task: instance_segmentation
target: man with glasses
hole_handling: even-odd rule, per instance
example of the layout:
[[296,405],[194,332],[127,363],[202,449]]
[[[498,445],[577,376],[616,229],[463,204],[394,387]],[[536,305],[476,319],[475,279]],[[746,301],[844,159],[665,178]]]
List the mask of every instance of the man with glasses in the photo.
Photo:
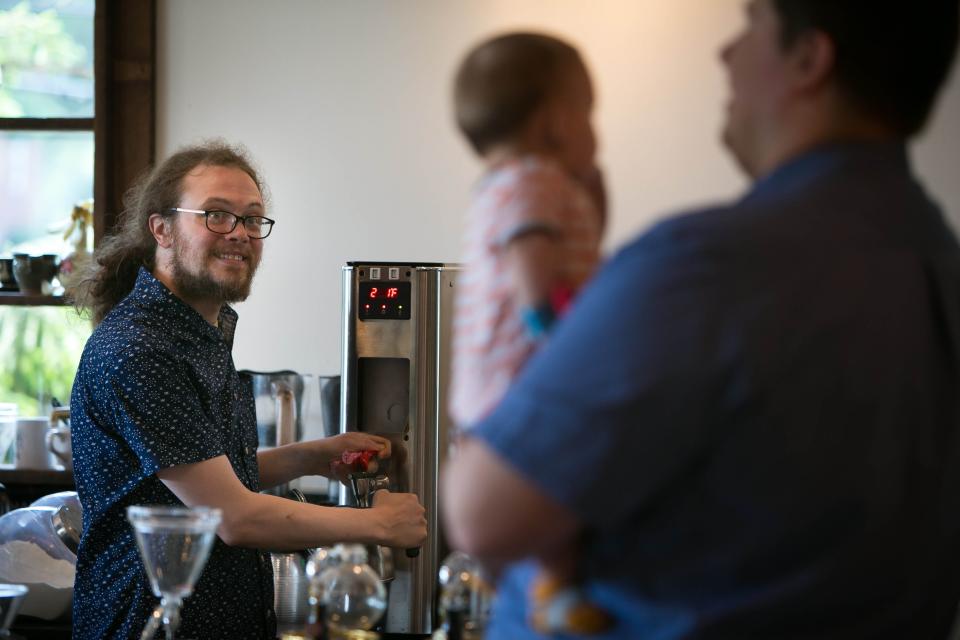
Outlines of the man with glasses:
[[252,389],[239,378],[230,352],[237,315],[228,304],[246,299],[274,220],[266,216],[261,178],[241,151],[219,142],[181,150],[157,167],[129,192],[123,217],[115,234],[103,240],[75,301],[99,323],[83,353],[71,399],[74,474],[84,513],[84,530],[78,554],[73,617],[73,638],[137,638],[156,604],[125,514],[130,505],[210,506],[222,509],[223,518],[212,553],[191,597],[184,602],[180,632],[184,637],[275,638],[271,562],[262,550],[305,549],[345,540],[407,548],[419,546],[427,535],[423,509],[414,495],[378,492],[372,510],[354,510],[319,507],[258,492],[304,475],[339,476],[338,461],[344,451],[376,450],[380,458],[391,455],[389,441],[359,432],[258,452]]

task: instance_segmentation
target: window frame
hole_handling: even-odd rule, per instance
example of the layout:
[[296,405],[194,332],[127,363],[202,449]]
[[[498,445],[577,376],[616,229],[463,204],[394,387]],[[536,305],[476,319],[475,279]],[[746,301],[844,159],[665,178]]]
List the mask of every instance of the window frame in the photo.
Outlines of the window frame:
[[[0,118],[0,130],[33,131],[92,131],[94,135],[94,242],[96,246],[113,229],[123,208],[123,194],[141,173],[152,164],[155,156],[156,84],[156,0],[95,0],[94,29],[94,118]],[[66,304],[61,296],[32,296],[17,292],[2,292],[0,296],[0,305],[52,306]]]

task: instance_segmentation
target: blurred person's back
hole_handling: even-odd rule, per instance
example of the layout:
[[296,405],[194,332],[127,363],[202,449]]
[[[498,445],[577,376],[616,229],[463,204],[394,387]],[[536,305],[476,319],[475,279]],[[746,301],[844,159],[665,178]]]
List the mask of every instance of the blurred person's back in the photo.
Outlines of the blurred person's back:
[[[923,127],[955,54],[958,25],[957,0],[932,0],[911,4],[846,0],[755,0],[747,3],[748,26],[722,53],[732,88],[723,139],[755,184],[739,202],[671,218],[626,247],[601,271],[544,349],[534,356],[495,412],[478,424],[448,480],[451,539],[469,552],[509,561],[490,638],[536,638],[525,625],[521,598],[535,573],[527,559],[556,542],[538,520],[549,519],[553,529],[591,533],[583,555],[589,594],[618,618],[615,637],[689,638],[945,638],[960,602],[960,249],[940,210],[911,172],[906,144]],[[527,528],[485,527],[480,515],[486,487],[469,477],[507,478],[489,490],[506,497],[533,488],[550,500],[525,499],[526,519],[501,500],[502,517],[528,522]],[[526,547],[506,542],[525,536],[537,540]],[[575,380],[556,377],[557,370],[576,371]]]

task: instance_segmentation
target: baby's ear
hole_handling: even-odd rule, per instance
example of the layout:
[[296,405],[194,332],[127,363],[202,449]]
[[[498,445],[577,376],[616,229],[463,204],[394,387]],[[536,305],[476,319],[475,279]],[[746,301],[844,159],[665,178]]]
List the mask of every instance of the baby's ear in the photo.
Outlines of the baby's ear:
[[566,139],[565,133],[567,129],[567,111],[561,100],[548,100],[537,112],[542,121],[542,138],[546,147],[551,151],[563,151]]
[[523,124],[511,137],[511,142],[523,149],[533,151],[551,151],[554,140],[556,125],[550,121],[554,120],[553,110],[547,104],[543,104],[532,112]]

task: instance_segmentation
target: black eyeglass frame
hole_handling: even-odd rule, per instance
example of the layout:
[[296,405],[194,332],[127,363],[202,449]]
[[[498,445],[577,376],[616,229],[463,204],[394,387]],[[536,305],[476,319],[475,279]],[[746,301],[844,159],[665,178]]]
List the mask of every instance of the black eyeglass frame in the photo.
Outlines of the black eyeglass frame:
[[[269,236],[272,231],[275,221],[265,216],[260,215],[240,216],[228,211],[220,209],[204,210],[200,210],[175,207],[171,207],[169,211],[178,212],[191,213],[204,216],[205,225],[208,230],[219,235],[226,235],[233,232],[236,228],[238,224],[243,223],[245,231],[251,239],[264,239]],[[209,227],[209,215],[215,213],[226,214],[232,217],[233,223],[228,231],[218,231]],[[267,226],[267,230],[265,234],[261,236],[254,236],[246,223],[247,220],[262,220]]]

